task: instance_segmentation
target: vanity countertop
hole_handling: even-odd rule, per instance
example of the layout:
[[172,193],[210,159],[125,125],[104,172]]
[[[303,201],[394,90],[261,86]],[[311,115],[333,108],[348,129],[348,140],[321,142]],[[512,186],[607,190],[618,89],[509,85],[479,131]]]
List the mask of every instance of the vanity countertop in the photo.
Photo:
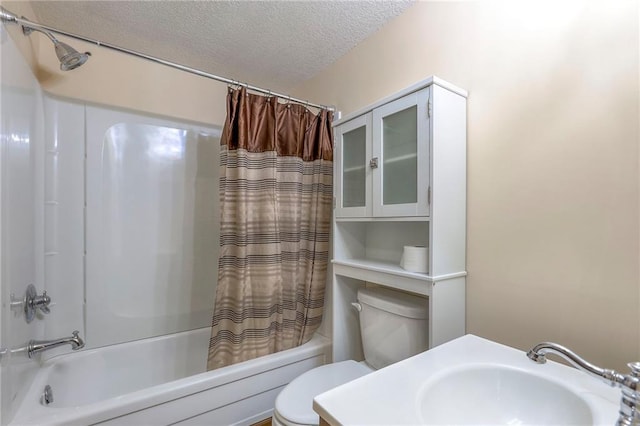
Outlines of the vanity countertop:
[[[534,376],[535,380],[549,382],[567,389],[584,401],[591,411],[594,424],[615,424],[621,391],[576,369],[549,360],[546,364],[537,364],[527,358],[525,352],[472,335],[466,335],[316,396],[313,403],[314,410],[330,425],[404,425],[429,424],[423,413],[425,396],[429,386],[450,373],[470,368],[507,368],[524,377]],[[450,403],[456,407],[464,407],[465,400],[455,400]],[[469,401],[471,408],[475,401]]]

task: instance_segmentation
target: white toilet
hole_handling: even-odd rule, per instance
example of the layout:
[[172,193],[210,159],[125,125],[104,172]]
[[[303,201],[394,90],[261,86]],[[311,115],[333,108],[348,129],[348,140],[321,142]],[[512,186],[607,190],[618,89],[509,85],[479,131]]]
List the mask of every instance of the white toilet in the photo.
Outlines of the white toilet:
[[280,393],[276,400],[272,424],[278,426],[319,425],[319,417],[312,409],[313,397],[376,370],[424,351],[428,348],[428,304],[424,298],[383,288],[373,289],[359,289],[357,298],[360,306],[360,325],[365,361],[361,363],[351,360],[324,365],[313,369],[292,380]]

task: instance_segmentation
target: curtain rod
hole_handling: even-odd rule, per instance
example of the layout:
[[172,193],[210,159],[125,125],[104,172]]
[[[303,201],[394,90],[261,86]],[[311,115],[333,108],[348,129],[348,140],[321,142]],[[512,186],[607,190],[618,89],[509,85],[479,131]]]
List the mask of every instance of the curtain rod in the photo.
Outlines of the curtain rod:
[[64,31],[45,25],[33,22],[23,17],[19,18],[0,5],[0,21],[19,24],[25,27],[44,30],[107,48],[138,57],[183,71],[232,85],[243,86],[250,90],[268,95],[273,96],[303,105],[331,111],[335,111],[335,108],[310,102],[248,84],[224,77],[219,76],[196,69],[132,50]]

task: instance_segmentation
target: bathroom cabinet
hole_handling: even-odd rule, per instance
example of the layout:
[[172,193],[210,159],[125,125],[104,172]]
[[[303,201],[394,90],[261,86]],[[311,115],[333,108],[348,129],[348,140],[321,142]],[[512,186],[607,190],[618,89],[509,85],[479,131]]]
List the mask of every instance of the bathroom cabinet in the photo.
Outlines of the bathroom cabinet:
[[[436,77],[431,77],[335,122],[335,143],[333,249],[332,324],[334,361],[362,358],[358,315],[351,305],[355,301],[358,288],[371,284],[384,286],[424,296],[429,308],[429,347],[433,347],[465,334],[466,158],[466,92]],[[428,248],[428,273],[411,272],[399,267],[404,246],[424,246]]]
[[428,87],[383,104],[337,127],[335,135],[337,164],[335,177],[336,187],[336,217],[425,217],[429,215],[428,201],[429,191],[429,115],[430,91]]

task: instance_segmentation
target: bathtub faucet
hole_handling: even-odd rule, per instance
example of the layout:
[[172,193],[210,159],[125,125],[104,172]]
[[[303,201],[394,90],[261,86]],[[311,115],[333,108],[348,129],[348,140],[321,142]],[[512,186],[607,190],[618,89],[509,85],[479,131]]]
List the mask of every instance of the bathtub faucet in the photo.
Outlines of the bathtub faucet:
[[85,344],[83,340],[79,336],[79,331],[75,330],[77,331],[73,331],[72,336],[64,338],[51,340],[47,341],[41,341],[31,340],[27,347],[27,354],[29,358],[32,358],[34,354],[35,354],[67,344],[71,345],[72,350],[77,350],[83,348]]
[[546,362],[546,355],[550,353],[555,354],[568,361],[578,369],[604,381],[611,386],[622,388],[622,395],[618,420],[615,426],[640,426],[640,362],[629,363],[628,365],[631,370],[630,374],[624,375],[613,370],[600,368],[586,361],[570,350],[556,343],[544,342],[538,344],[527,352],[527,357],[533,361],[542,364]]

